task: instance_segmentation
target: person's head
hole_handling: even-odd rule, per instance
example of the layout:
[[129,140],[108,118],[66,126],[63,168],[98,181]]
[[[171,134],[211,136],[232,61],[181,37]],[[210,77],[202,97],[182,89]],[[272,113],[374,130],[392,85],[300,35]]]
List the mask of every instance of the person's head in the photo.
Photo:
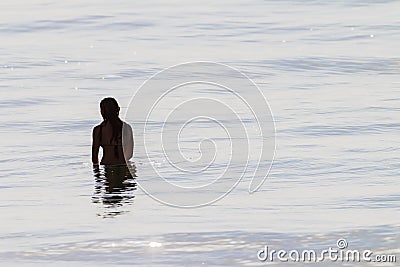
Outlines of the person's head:
[[104,98],[100,103],[100,106],[101,114],[104,120],[104,122],[108,122],[111,124],[112,130],[112,138],[111,136],[110,143],[114,140],[118,140],[121,138],[122,132],[122,124],[123,124],[119,117],[119,114],[120,108],[117,102],[114,98],[110,97],[106,97],[108,98]]
[[111,97],[106,97],[108,98],[104,98],[100,103],[100,106],[101,114],[104,120],[112,120],[118,118],[119,114],[120,108],[116,100],[115,99]]

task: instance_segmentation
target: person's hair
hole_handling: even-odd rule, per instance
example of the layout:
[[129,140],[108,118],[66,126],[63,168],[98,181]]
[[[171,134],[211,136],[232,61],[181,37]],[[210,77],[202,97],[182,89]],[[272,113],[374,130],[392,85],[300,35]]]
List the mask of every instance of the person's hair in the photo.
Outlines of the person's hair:
[[115,99],[111,97],[108,97],[103,99],[100,103],[101,114],[104,120],[104,123],[109,121],[112,127],[112,136],[110,140],[110,144],[114,140],[116,143],[121,137],[122,139],[122,129],[123,123],[119,116],[120,107]]

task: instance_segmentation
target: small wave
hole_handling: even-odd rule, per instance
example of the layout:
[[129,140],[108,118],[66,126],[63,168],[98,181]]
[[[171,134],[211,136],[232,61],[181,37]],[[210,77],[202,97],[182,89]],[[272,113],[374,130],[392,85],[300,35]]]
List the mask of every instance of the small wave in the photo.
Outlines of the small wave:
[[308,136],[316,136],[320,137],[324,136],[347,135],[357,135],[374,134],[378,134],[392,132],[400,132],[400,123],[376,123],[378,124],[360,125],[334,126],[324,125],[320,125],[297,127],[293,128],[289,130],[284,130],[278,131],[283,134],[299,136],[299,135]]

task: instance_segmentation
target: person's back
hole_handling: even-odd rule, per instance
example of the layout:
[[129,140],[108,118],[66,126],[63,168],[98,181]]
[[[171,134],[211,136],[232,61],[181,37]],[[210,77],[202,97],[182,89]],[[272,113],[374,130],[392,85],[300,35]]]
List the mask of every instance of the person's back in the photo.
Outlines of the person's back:
[[[120,109],[116,100],[112,98],[105,98],[100,102],[101,114],[104,120],[101,124],[94,127],[93,131],[92,160],[93,164],[98,164],[98,158],[99,148],[102,147],[103,151],[103,156],[100,164],[108,165],[125,164],[125,160],[127,161],[132,157],[133,151],[133,136],[131,126],[124,122],[118,117]],[[122,143],[122,139],[124,139],[124,144]]]

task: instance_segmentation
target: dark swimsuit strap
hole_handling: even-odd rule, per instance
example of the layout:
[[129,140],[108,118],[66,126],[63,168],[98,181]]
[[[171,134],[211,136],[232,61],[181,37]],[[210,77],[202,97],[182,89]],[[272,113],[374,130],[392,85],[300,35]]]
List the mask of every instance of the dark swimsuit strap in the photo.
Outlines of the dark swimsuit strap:
[[100,136],[99,140],[100,138],[100,144],[102,147],[107,146],[114,146],[114,154],[117,159],[119,159],[118,146],[123,146],[121,145],[123,144],[119,145],[120,144],[112,145],[113,144],[106,145],[102,144],[102,133],[103,127],[106,122],[104,120],[100,125],[100,131],[99,138]]

